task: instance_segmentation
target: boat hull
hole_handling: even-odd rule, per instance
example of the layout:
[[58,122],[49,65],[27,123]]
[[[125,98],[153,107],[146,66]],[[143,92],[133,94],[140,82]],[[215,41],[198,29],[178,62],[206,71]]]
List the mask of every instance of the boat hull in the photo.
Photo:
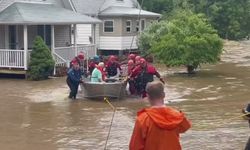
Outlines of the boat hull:
[[119,98],[123,98],[121,97],[125,96],[126,90],[126,83],[124,82],[120,82],[102,83],[85,82],[81,84],[83,95],[86,98],[97,98],[104,97]]

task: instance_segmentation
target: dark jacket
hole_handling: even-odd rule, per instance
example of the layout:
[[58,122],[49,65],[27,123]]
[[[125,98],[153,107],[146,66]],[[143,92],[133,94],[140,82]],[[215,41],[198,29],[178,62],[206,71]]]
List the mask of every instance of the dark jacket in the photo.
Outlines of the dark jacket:
[[72,68],[71,67],[67,73],[68,77],[68,78],[70,81],[71,82],[74,84],[79,84],[81,79],[81,71],[79,70],[75,70]]

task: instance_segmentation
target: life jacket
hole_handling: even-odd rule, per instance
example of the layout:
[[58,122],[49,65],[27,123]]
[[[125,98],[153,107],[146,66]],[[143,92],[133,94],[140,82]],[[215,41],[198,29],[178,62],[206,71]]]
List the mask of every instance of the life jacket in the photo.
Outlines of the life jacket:
[[117,63],[115,62],[111,63],[110,61],[107,66],[107,68],[108,76],[112,76],[110,77],[115,76],[117,75],[117,70],[119,67]]
[[138,76],[136,80],[137,87],[139,91],[140,92],[146,91],[145,90],[146,86],[148,82],[150,82],[154,81],[154,76],[156,72],[156,69],[152,66],[148,64],[147,65],[144,69],[143,67],[142,69]]

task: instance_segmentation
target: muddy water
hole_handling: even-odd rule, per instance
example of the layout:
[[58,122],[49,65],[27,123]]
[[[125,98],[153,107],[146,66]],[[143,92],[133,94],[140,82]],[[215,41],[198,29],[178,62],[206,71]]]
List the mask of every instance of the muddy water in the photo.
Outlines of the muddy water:
[[[93,150],[104,149],[111,118],[113,113],[109,106],[103,102],[87,100],[81,98],[76,101],[72,101],[67,98],[68,89],[64,82],[66,78],[58,78],[40,82],[35,82],[11,79],[0,79],[0,149],[7,150]],[[192,129],[180,137],[184,149],[189,150],[234,150],[243,149],[246,141],[249,135],[249,129],[247,123],[240,118],[241,113],[241,109],[246,103],[250,102],[250,61],[249,43],[230,43],[225,46],[226,50],[223,55],[222,60],[218,65],[206,65],[202,67],[197,75],[191,76],[180,74],[173,74],[173,72],[180,71],[184,69],[169,69],[166,71],[162,71],[166,78],[167,83],[165,88],[167,93],[166,104],[178,108],[185,112],[192,121],[193,125]],[[134,99],[111,101],[118,109],[115,116],[107,148],[113,150],[124,149],[128,149],[128,144],[133,128],[136,111],[148,105],[148,103]],[[158,67],[162,70],[163,67]]]

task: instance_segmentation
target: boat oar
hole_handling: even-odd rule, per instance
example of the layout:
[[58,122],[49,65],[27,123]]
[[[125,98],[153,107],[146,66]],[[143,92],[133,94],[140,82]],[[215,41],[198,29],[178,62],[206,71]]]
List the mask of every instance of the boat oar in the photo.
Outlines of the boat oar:
[[105,98],[104,96],[104,101],[107,102],[108,105],[113,109],[113,113],[110,126],[109,129],[108,135],[106,141],[104,149],[105,150],[107,149],[107,146],[109,138],[111,131],[111,130],[113,123],[114,118],[116,110],[116,109],[111,103],[106,96]]

